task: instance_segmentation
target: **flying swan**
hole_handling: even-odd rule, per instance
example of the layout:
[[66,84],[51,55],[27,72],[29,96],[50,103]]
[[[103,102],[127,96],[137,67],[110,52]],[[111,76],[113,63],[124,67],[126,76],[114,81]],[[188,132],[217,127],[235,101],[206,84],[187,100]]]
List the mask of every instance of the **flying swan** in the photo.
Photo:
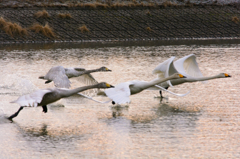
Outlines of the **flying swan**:
[[96,84],[98,83],[90,73],[97,72],[101,72],[112,71],[106,67],[102,67],[98,69],[88,70],[87,70],[83,68],[65,68],[62,66],[54,66],[56,67],[52,67],[45,76],[40,76],[39,79],[43,79],[48,81],[45,82],[45,84],[49,83],[53,81],[55,86],[55,87],[62,88],[70,88],[70,82],[69,78],[75,77],[79,77],[78,79],[85,83],[85,84],[90,85]]
[[184,78],[186,77],[181,74],[176,73],[166,78],[160,79],[156,79],[149,82],[143,81],[137,81],[137,80],[121,83],[116,86],[113,88],[108,89],[103,92],[111,99],[113,104],[118,103],[116,104],[121,104],[130,103],[130,99],[129,96],[135,94],[139,93],[144,90],[148,88],[153,86],[171,79],[177,79]]
[[96,84],[77,88],[72,90],[64,88],[51,88],[38,90],[30,94],[25,95],[21,96],[16,100],[11,102],[12,103],[16,103],[20,105],[20,106],[19,110],[8,118],[8,119],[12,121],[12,119],[18,115],[21,110],[25,107],[33,107],[42,106],[44,114],[45,113],[47,113],[47,104],[49,104],[57,101],[61,99],[61,98],[65,98],[79,93],[80,92],[90,89],[97,88],[111,88],[115,86],[113,86],[105,82],[103,82]]
[[157,74],[159,79],[165,78],[175,73],[179,73],[185,76],[186,76],[186,78],[180,79],[176,79],[167,81],[150,88],[148,89],[153,90],[159,90],[160,88],[160,94],[161,98],[163,98],[161,89],[166,88],[164,89],[168,89],[171,86],[182,84],[186,82],[191,82],[204,81],[219,78],[223,78],[232,77],[226,73],[221,73],[217,75],[214,76],[204,77],[201,72],[196,61],[196,56],[193,54],[191,54],[181,58],[174,62],[173,61],[175,57],[172,57],[165,61],[161,63],[153,70],[153,74]]

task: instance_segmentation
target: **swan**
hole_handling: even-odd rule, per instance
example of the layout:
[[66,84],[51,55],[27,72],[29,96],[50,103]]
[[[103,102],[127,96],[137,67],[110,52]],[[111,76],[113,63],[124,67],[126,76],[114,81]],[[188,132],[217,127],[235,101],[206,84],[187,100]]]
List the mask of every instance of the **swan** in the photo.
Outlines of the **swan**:
[[45,113],[47,113],[47,104],[49,104],[61,99],[61,98],[65,98],[74,95],[79,93],[77,92],[81,92],[89,89],[96,88],[110,88],[115,87],[105,82],[100,82],[102,83],[98,83],[98,84],[81,87],[76,88],[71,90],[70,89],[62,88],[51,88],[38,90],[30,94],[25,95],[21,96],[16,100],[11,102],[12,103],[16,103],[20,105],[20,107],[18,111],[9,117],[7,118],[12,121],[12,119],[18,115],[21,110],[25,107],[33,107],[42,106],[44,114]]
[[144,90],[157,84],[164,82],[168,80],[173,79],[185,78],[186,77],[181,74],[176,73],[166,78],[160,79],[156,79],[149,82],[144,81],[140,81],[136,80],[127,82],[121,83],[117,85],[113,88],[108,89],[104,91],[105,95],[109,97],[112,101],[112,104],[116,104],[114,103],[121,104],[130,103],[130,99],[129,96],[135,94],[139,93]]
[[204,77],[201,72],[198,66],[198,64],[196,60],[196,56],[193,54],[191,54],[181,58],[174,62],[173,61],[175,57],[172,57],[165,61],[161,63],[153,70],[153,74],[157,74],[159,79],[164,78],[165,78],[175,73],[179,73],[185,76],[186,76],[186,78],[180,79],[175,79],[164,82],[153,87],[149,88],[149,90],[159,90],[160,87],[160,94],[161,98],[163,98],[161,89],[163,88],[167,89],[171,86],[182,84],[186,82],[191,82],[204,81],[219,78],[224,78],[231,77],[229,74],[225,73],[221,73],[217,75],[214,76]]
[[90,73],[96,72],[111,71],[111,70],[106,67],[102,67],[98,69],[88,70],[87,70],[83,68],[65,68],[62,66],[54,66],[56,67],[52,67],[45,76],[40,76],[39,79],[43,79],[48,81],[45,82],[45,84],[49,83],[53,81],[55,86],[59,88],[70,88],[70,82],[69,78],[82,76],[79,79],[83,82],[88,85],[90,85],[98,83]]

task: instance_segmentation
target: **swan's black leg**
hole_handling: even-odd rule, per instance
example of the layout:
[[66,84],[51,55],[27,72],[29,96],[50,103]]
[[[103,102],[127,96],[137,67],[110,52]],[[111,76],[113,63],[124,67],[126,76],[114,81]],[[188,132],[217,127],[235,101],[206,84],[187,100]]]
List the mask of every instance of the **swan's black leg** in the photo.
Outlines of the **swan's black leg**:
[[163,98],[161,89],[159,92],[160,94],[160,98],[162,99]]
[[18,111],[9,117],[7,118],[12,121],[12,118],[16,117],[17,115],[18,117],[19,112],[25,107],[21,106]]
[[53,81],[50,80],[48,80],[44,83],[47,84],[51,82]]
[[45,113],[47,113],[47,106],[45,104],[44,106],[42,106],[44,114]]
[[[164,98],[162,95],[162,91],[160,89],[159,94],[160,92],[160,98]],[[169,87],[164,88],[167,90]]]

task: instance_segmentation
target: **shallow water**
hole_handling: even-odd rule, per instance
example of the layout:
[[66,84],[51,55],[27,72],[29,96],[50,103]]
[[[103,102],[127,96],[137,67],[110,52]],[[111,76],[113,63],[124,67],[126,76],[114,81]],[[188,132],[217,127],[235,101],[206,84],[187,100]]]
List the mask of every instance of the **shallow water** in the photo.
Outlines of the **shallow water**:
[[[240,107],[240,89],[239,79],[240,75],[240,53],[239,44],[220,44],[203,45],[194,44],[168,45],[155,44],[143,45],[110,45],[106,44],[85,46],[81,44],[69,44],[65,46],[40,45],[18,46],[9,45],[0,48],[0,67],[1,71],[0,78],[0,150],[1,158],[240,158]],[[49,106],[49,112],[44,114],[41,107],[33,108],[24,108],[12,124],[5,118],[14,113],[20,107],[16,104],[9,103],[23,94],[29,93],[37,89],[53,87],[53,84],[46,84],[38,77],[45,74],[52,66],[61,65],[65,67],[83,67],[87,69],[94,69],[102,66],[106,66],[114,71],[110,72],[96,73],[92,75],[99,81],[105,81],[113,85],[130,80],[142,80],[149,81],[155,78],[151,71],[160,63],[174,55],[177,59],[192,53],[196,54],[201,72],[205,76],[209,76],[224,72],[230,74],[233,78],[212,80],[204,84],[199,82],[195,83],[189,83],[169,88],[172,92],[185,93],[191,89],[191,94],[184,97],[177,97],[170,94],[163,93],[168,99],[160,102],[158,91],[144,91],[131,97],[131,104],[120,106],[112,106],[111,103],[101,104],[85,99],[74,97],[62,100]],[[80,85],[79,81],[72,79],[72,89]],[[104,101],[109,99],[106,97],[97,97],[96,99]]]

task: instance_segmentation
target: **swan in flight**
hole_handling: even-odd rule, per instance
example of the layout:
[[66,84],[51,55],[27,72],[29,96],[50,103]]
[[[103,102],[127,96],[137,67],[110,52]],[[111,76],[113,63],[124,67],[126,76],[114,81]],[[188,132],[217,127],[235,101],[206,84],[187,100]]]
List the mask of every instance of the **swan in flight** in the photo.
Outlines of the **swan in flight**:
[[16,100],[11,102],[12,103],[18,103],[20,106],[19,110],[8,118],[8,119],[12,121],[12,118],[16,117],[19,113],[24,107],[33,107],[42,106],[44,114],[45,113],[47,113],[47,104],[49,104],[57,101],[61,99],[61,98],[65,98],[79,93],[80,92],[90,89],[97,88],[110,88],[115,87],[105,82],[103,82],[96,84],[77,88],[72,90],[64,88],[51,88],[38,90],[30,94],[25,95],[21,96]]
[[171,79],[177,79],[184,78],[186,77],[181,74],[176,73],[166,78],[160,79],[156,79],[149,82],[143,81],[136,81],[138,80],[126,82],[118,84],[118,85],[113,88],[108,89],[103,92],[112,100],[112,104],[116,104],[114,103],[121,104],[130,103],[130,99],[129,96],[135,94],[140,93],[140,92],[153,86]]
[[223,78],[232,77],[226,73],[221,73],[217,75],[208,77],[204,77],[201,72],[198,66],[198,64],[196,60],[196,56],[193,54],[191,54],[181,58],[174,62],[173,61],[175,57],[172,57],[165,61],[161,63],[153,70],[153,74],[157,74],[160,79],[168,77],[173,74],[175,73],[179,73],[185,76],[186,76],[186,78],[180,79],[175,79],[167,81],[150,88],[148,89],[155,90],[159,90],[160,88],[160,95],[163,99],[161,89],[163,88],[167,89],[171,86],[182,84],[186,82],[191,82],[204,81],[219,78]]
[[45,82],[45,84],[49,83],[53,81],[55,86],[59,88],[70,88],[70,82],[69,78],[75,77],[79,77],[79,81],[80,80],[85,83],[85,84],[90,85],[98,83],[90,73],[97,72],[101,72],[112,71],[106,67],[102,67],[98,69],[88,70],[87,70],[83,68],[65,68],[62,66],[54,66],[56,67],[52,67],[45,76],[40,76],[39,79],[43,79],[48,81]]

